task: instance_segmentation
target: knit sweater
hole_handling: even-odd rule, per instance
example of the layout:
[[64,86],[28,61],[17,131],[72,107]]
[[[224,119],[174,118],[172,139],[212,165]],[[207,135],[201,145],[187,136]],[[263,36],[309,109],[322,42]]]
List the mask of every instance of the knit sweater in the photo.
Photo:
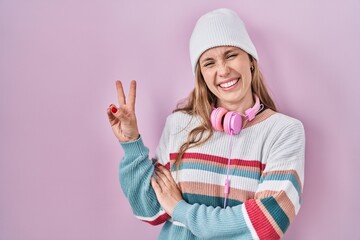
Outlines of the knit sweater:
[[[158,239],[163,240],[190,239],[280,239],[296,216],[300,208],[304,177],[304,158],[305,138],[303,125],[300,121],[280,113],[267,109],[256,116],[254,120],[248,123],[238,135],[231,136],[224,133],[215,131],[212,137],[203,145],[188,149],[185,153],[178,168],[174,163],[180,146],[186,141],[189,131],[200,124],[200,119],[181,112],[172,113],[167,119],[155,156],[155,160],[150,160],[148,148],[144,144],[141,138],[133,142],[121,143],[124,151],[124,157],[120,162],[119,177],[122,189],[132,208],[134,215],[141,220],[155,225],[164,223]],[[156,164],[161,164],[169,168],[182,193],[183,199],[175,207],[171,217],[162,209],[150,184],[150,179],[153,174]],[[226,177],[229,157],[230,159],[230,191],[228,196],[226,209],[224,207],[224,185]],[[231,142],[232,150],[228,151]]]

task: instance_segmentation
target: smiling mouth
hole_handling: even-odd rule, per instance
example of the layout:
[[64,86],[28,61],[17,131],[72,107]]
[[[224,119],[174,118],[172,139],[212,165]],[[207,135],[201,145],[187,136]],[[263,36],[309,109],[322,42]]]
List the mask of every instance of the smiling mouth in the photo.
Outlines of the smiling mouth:
[[218,85],[222,88],[228,88],[234,86],[240,79],[241,78],[237,78],[237,79],[227,82],[220,84]]

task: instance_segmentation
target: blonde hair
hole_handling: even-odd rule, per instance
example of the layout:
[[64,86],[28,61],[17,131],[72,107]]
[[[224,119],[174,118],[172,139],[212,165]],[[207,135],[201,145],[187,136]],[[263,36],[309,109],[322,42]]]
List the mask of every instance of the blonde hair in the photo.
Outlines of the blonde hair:
[[[185,143],[181,145],[175,161],[177,167],[186,150],[203,144],[210,139],[213,134],[213,129],[210,121],[210,117],[212,110],[212,106],[216,106],[216,96],[209,90],[201,73],[199,63],[197,63],[195,73],[195,87],[186,100],[178,104],[177,107],[173,112],[181,111],[190,115],[199,117],[201,121],[201,125],[191,130]],[[265,109],[268,108],[274,111],[278,111],[273,100],[272,100],[264,83],[263,76],[259,68],[256,60],[250,55],[249,56],[250,60],[254,68],[252,70],[252,79],[251,86],[252,92],[258,96]]]

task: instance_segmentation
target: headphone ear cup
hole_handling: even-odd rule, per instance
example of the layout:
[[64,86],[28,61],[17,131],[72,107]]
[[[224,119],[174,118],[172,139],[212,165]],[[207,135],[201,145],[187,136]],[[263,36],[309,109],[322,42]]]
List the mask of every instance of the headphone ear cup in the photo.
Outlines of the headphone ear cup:
[[242,128],[242,119],[241,115],[236,112],[232,112],[232,111],[225,114],[223,126],[224,132],[230,135],[235,135],[239,134]]
[[210,118],[211,123],[213,127],[216,131],[224,131],[223,124],[223,120],[224,116],[228,111],[226,109],[219,107],[217,108],[215,108],[212,112]]

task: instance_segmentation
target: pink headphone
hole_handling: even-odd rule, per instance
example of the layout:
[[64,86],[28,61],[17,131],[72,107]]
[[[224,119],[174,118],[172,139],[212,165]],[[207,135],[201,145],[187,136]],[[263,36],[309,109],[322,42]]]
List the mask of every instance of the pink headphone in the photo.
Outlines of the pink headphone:
[[[239,134],[242,129],[243,125],[242,118],[242,114],[233,111],[229,111],[221,107],[217,107],[219,108],[214,108],[214,109],[211,114],[210,119],[212,125],[215,130],[219,131],[223,131],[228,134],[233,135]],[[246,110],[244,115],[246,119],[246,121],[252,121],[255,117],[257,113],[261,110],[262,106],[259,99],[257,95],[254,95],[255,99],[255,103],[253,107]]]

